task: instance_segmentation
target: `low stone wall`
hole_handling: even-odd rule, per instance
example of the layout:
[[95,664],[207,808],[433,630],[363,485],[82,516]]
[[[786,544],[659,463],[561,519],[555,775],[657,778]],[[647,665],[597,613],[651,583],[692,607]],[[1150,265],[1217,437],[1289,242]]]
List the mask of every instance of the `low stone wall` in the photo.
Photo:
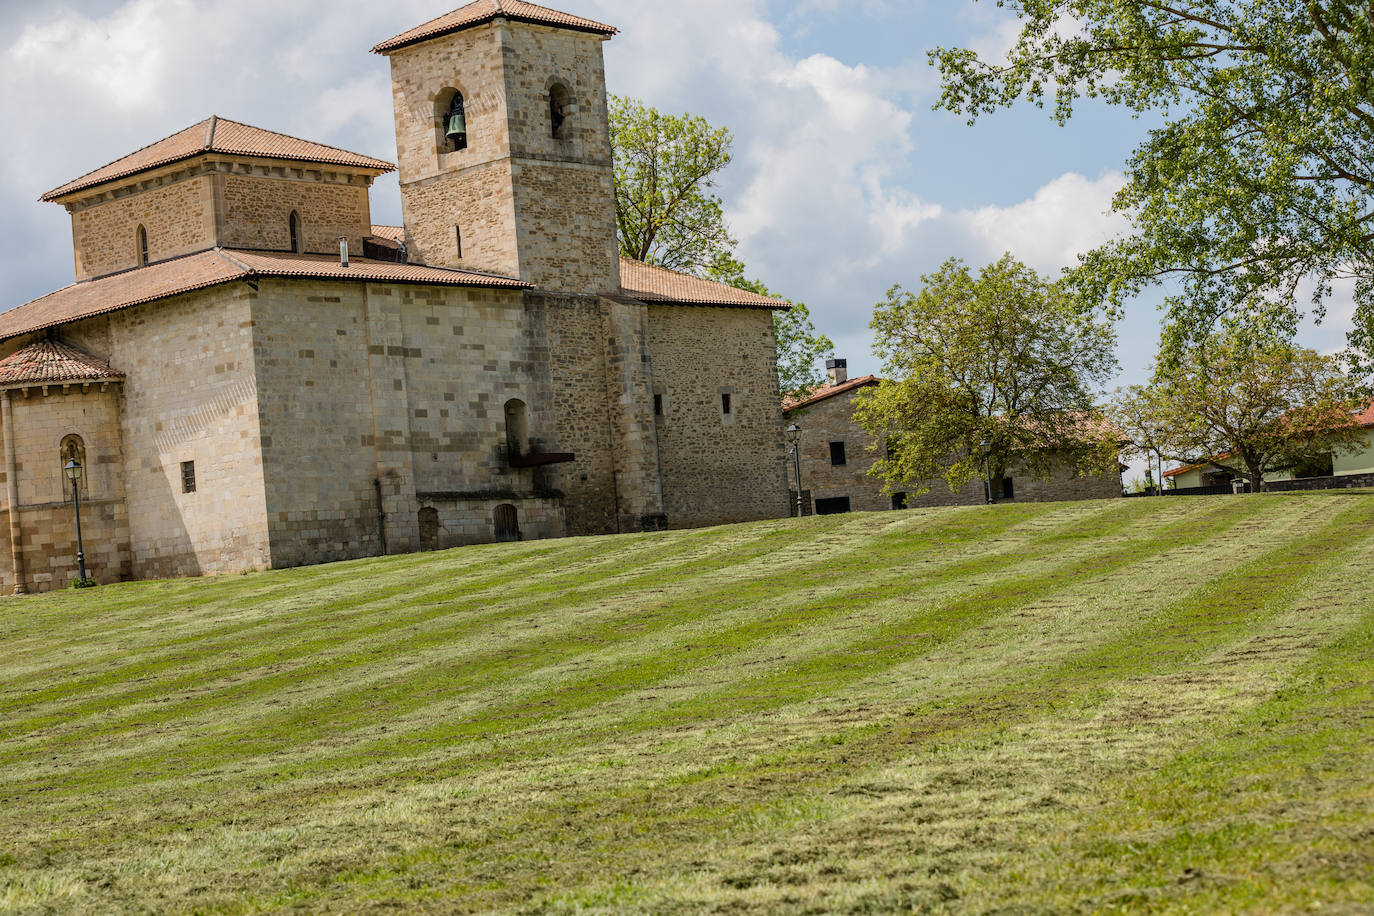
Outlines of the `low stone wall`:
[[1323,490],[1365,488],[1374,488],[1374,474],[1348,475],[1269,482],[1264,484],[1263,491],[1268,492],[1318,491]]

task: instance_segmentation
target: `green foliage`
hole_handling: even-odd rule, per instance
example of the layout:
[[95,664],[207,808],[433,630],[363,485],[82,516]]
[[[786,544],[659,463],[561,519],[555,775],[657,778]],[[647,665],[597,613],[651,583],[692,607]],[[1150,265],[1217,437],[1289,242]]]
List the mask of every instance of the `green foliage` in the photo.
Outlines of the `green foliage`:
[[615,165],[617,227],[621,253],[629,258],[702,277],[732,253],[735,243],[725,222],[722,201],[712,192],[717,174],[731,162],[732,135],[727,128],[714,128],[699,115],[668,116],[632,98],[610,97],[610,126]]
[[1366,3],[1334,0],[998,0],[1023,21],[1020,35],[1006,62],[983,61],[967,49],[939,49],[931,53],[944,77],[943,106],[973,118],[1023,101],[1040,106],[1052,98],[1056,118],[1063,123],[1083,97],[1163,116],[1166,121],[1135,151],[1114,207],[1134,220],[1134,234],[1090,253],[1075,276],[1076,290],[1087,307],[1109,302],[1116,309],[1143,288],[1171,277],[1179,292],[1169,297],[1165,360],[1210,334],[1221,318],[1244,324],[1259,336],[1292,333],[1303,317],[1299,285],[1313,284],[1312,311],[1320,319],[1334,280],[1356,280],[1357,313],[1351,352],[1374,352],[1374,108],[1374,19]]
[[92,578],[76,578],[72,580],[70,587],[73,589],[88,589],[98,587],[98,582]]
[[1177,462],[1209,464],[1247,478],[1257,493],[1265,474],[1319,464],[1326,456],[1360,447],[1364,441],[1362,431],[1352,423],[1352,411],[1361,405],[1361,394],[1337,360],[1285,341],[1256,342],[1240,334],[1215,334],[1178,354],[1166,371],[1157,372],[1154,385],[1119,390],[1112,413],[1116,424],[1130,437],[1137,451]]
[[872,473],[908,489],[942,476],[955,491],[974,479],[1001,480],[1014,461],[1036,474],[1047,473],[1056,457],[1084,470],[1100,469],[1116,459],[1116,445],[1095,420],[1094,389],[1116,369],[1112,328],[1070,308],[1060,290],[1008,254],[975,276],[960,260],[950,259],[935,274],[922,277],[925,288],[916,296],[897,285],[876,308],[871,325],[889,382],[860,394],[855,418],[880,442],[888,443]]

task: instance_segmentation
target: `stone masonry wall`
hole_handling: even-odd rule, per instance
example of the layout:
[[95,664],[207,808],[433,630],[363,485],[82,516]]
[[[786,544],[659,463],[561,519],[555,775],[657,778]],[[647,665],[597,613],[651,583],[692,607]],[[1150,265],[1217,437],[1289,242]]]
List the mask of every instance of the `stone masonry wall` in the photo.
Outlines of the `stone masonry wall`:
[[[410,260],[417,263],[482,271],[507,276],[519,276],[519,263],[514,230],[514,195],[510,160],[498,160],[467,167],[459,174],[405,185],[402,196],[403,214]],[[458,256],[458,232],[462,233],[462,258]]]
[[[387,552],[394,553],[492,539],[492,511],[497,505],[514,504],[530,534],[562,534],[562,519],[538,470],[509,468],[506,452],[505,404],[515,398],[526,403],[531,445],[542,448],[553,435],[543,327],[533,327],[520,293],[443,287],[295,280],[264,282],[255,313],[255,347],[262,386],[275,395],[262,403],[263,449],[273,566],[287,566],[381,553],[376,484],[381,483]],[[421,545],[420,510],[437,509],[444,533],[438,545]]]
[[[252,289],[234,284],[193,293],[96,318],[73,326],[74,339],[89,343],[106,337],[113,366],[127,374],[124,385],[123,464],[134,577],[152,578],[229,573],[268,566],[269,559],[252,344]],[[184,492],[182,462],[195,462],[196,491]]]
[[[83,479],[80,486],[83,542],[89,576],[104,584],[130,579],[132,571],[122,469],[119,385],[107,385],[56,386],[10,391],[14,429],[22,536],[20,557],[27,592],[38,592],[67,587],[78,575],[77,544],[71,485],[64,475],[60,446],[66,436],[79,435],[85,448]],[[15,585],[8,523],[0,527],[0,591],[12,593]],[[0,493],[7,482],[5,468],[0,461]]]
[[[789,412],[786,422],[802,425],[802,485],[816,500],[849,497],[852,511],[880,511],[893,509],[893,497],[883,480],[869,476],[868,471],[883,455],[869,450],[874,440],[852,417],[857,393],[829,398],[810,407]],[[1122,493],[1120,472],[1085,476],[1062,464],[1056,464],[1046,479],[1039,479],[1022,466],[1011,469],[1015,502],[1032,502],[1117,498]],[[892,492],[905,494],[905,505],[910,508],[983,504],[987,498],[983,481],[975,479],[952,493],[947,482],[939,478],[916,485],[893,485]],[[842,467],[832,465],[830,443],[844,441],[847,461]]]
[[79,281],[138,267],[139,249],[137,230],[141,224],[148,233],[149,261],[157,261],[205,249],[214,246],[215,231],[213,190],[210,177],[201,175],[87,207],[72,214],[73,238],[76,277]]
[[[783,424],[776,371],[776,349],[771,312],[762,310],[663,306],[649,307],[650,348],[655,392],[662,398],[663,412],[658,418],[658,437],[665,508],[672,529],[785,517],[788,513]],[[721,395],[730,394],[731,413],[724,414]]]
[[222,203],[218,241],[223,247],[286,251],[291,250],[290,215],[295,210],[300,218],[302,251],[309,253],[332,254],[338,252],[338,238],[347,237],[353,256],[362,256],[363,239],[371,234],[370,204],[367,184],[340,184],[250,176],[221,175],[213,177]]
[[607,340],[599,299],[531,293],[526,295],[527,303],[545,313],[557,450],[575,454],[575,462],[555,467],[551,474],[552,485],[564,493],[569,535],[617,534],[619,528],[613,431],[611,422],[612,402],[606,379],[605,363]]

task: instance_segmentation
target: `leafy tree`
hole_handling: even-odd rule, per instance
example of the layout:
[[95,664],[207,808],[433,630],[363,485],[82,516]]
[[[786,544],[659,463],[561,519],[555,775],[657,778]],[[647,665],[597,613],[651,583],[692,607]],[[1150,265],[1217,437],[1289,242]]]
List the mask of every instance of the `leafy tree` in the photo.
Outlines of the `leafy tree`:
[[1318,463],[1333,454],[1362,446],[1364,436],[1352,417],[1360,392],[1337,360],[1285,341],[1254,342],[1241,334],[1213,334],[1202,344],[1186,348],[1146,396],[1128,392],[1117,403],[1118,417],[1142,408],[1158,438],[1152,443],[1165,458],[1178,462],[1206,464],[1248,479],[1254,492],[1259,492],[1265,475]]
[[1116,460],[1117,447],[1103,424],[1095,421],[1093,387],[1106,381],[1115,368],[1114,335],[1110,327],[1070,307],[1060,289],[1008,254],[975,276],[960,260],[950,259],[934,274],[923,277],[924,290],[914,295],[897,285],[877,307],[871,325],[889,382],[861,394],[855,418],[879,441],[888,443],[872,473],[908,488],[942,476],[955,491],[974,479],[1001,480],[1013,462],[1041,475],[1059,458],[1085,470],[1099,469]]
[[1162,393],[1158,387],[1137,385],[1118,390],[1108,413],[1112,426],[1121,432],[1128,444],[1124,450],[1127,456],[1138,457],[1146,461],[1153,475],[1156,469],[1161,473],[1155,484],[1163,486],[1163,464],[1169,460],[1169,449],[1167,445],[1167,418],[1164,410]]
[[[763,283],[745,278],[745,265],[734,257],[735,240],[729,233],[720,199],[711,193],[717,174],[731,162],[732,133],[693,115],[667,116],[637,100],[612,96],[610,112],[611,134],[615,160],[617,221],[621,253],[626,257],[718,281],[765,296],[776,297]],[[792,309],[774,313],[774,327],[778,348],[778,374],[783,395],[798,394],[825,381],[818,364],[833,353],[833,342],[815,329],[806,304],[794,303]]]
[[735,243],[725,222],[722,201],[712,193],[718,173],[731,162],[732,135],[727,128],[714,128],[700,116],[663,114],[637,100],[611,96],[610,125],[615,164],[617,226],[621,252],[626,257],[702,277],[731,256]]
[[1372,350],[1374,330],[1374,9],[1358,0],[997,0],[1022,19],[1021,33],[1006,62],[982,61],[971,50],[943,48],[930,53],[944,75],[943,105],[971,118],[1025,101],[1041,106],[1052,96],[1056,119],[1063,124],[1083,97],[1163,116],[1166,124],[1150,133],[1129,162],[1126,184],[1114,207],[1133,218],[1135,233],[1088,254],[1076,280],[1083,302],[1119,306],[1146,286],[1173,277],[1181,291],[1168,299],[1167,360],[1190,341],[1203,341],[1222,317],[1269,335],[1290,333],[1302,319],[1301,283],[1313,283],[1312,311],[1319,319],[1334,280],[1356,280],[1357,315],[1351,339],[1355,349]]

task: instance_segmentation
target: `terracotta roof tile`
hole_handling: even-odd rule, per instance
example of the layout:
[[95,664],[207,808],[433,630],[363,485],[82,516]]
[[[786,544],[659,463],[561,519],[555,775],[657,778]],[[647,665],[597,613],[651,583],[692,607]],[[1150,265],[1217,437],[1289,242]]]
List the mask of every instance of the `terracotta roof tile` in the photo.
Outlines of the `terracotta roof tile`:
[[610,36],[617,34],[618,30],[608,25],[520,0],[477,0],[462,7],[376,45],[372,52],[383,54],[420,42],[462,30],[479,26],[500,18]]
[[47,193],[40,200],[49,201],[108,182],[209,153],[215,153],[328,164],[381,172],[392,172],[396,166],[386,161],[213,116],[201,122],[85,175]]
[[783,406],[785,412],[812,406],[817,403],[861,388],[880,384],[883,380],[873,375],[869,375],[848,380],[836,386],[824,385],[819,386],[802,398],[785,398]]
[[108,364],[69,344],[58,340],[46,339],[32,343],[0,361],[0,386],[11,386],[35,383],[115,381],[123,378],[123,374],[112,369]]
[[479,288],[524,289],[529,285],[518,280],[486,274],[354,258],[348,268],[341,267],[335,257],[327,256],[214,249],[73,285],[0,314],[0,341],[220,284],[257,277],[312,278],[441,285]]
[[374,237],[398,243],[404,243],[406,233],[403,227],[372,225],[371,232]]
[[790,308],[790,303],[738,289],[724,284],[695,277],[622,257],[621,262],[622,289],[626,295],[647,303],[656,303],[707,306],[718,306],[784,310]]

